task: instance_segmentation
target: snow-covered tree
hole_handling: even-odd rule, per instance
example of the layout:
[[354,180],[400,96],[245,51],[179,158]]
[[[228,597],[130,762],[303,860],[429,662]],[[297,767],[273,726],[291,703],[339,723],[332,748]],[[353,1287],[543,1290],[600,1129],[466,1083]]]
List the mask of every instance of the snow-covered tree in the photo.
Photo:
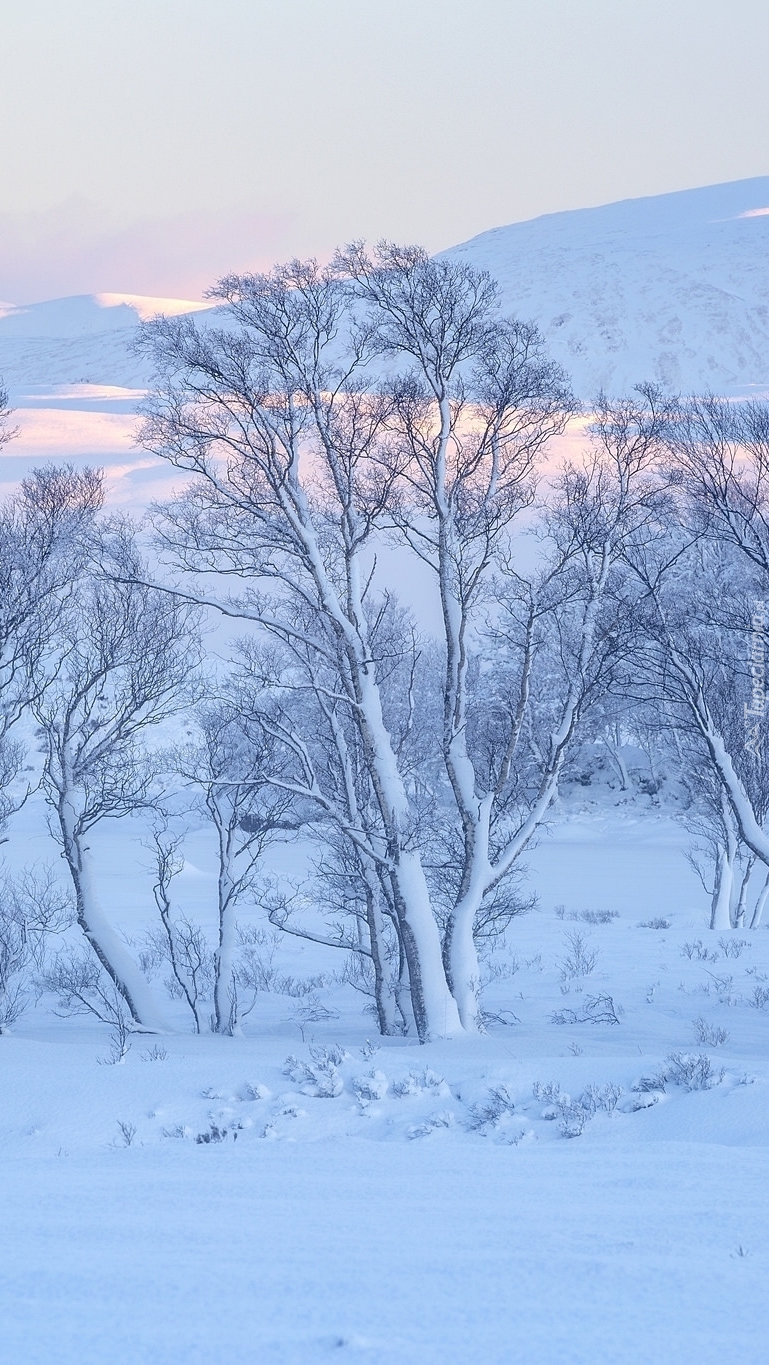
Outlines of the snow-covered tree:
[[24,761],[24,750],[11,733],[27,707],[39,698],[47,685],[46,655],[60,616],[70,601],[103,493],[99,473],[88,469],[79,474],[67,465],[35,470],[0,507],[0,826],[26,793],[11,791]]
[[216,1033],[233,1033],[239,1026],[236,961],[237,936],[236,907],[247,898],[254,899],[266,847],[277,837],[286,837],[296,827],[290,816],[291,796],[277,785],[282,766],[275,742],[261,725],[249,725],[239,702],[223,688],[222,698],[199,706],[194,714],[194,735],[166,759],[183,782],[185,793],[196,790],[200,793],[193,809],[212,823],[217,838],[217,909],[218,937],[214,957],[214,1026]]
[[752,742],[753,731],[745,711],[751,707],[751,639],[753,635],[755,579],[739,549],[725,540],[696,535],[681,522],[663,538],[635,555],[635,567],[643,584],[637,654],[638,684],[651,686],[681,742],[682,760],[694,802],[685,818],[712,848],[713,873],[711,927],[722,930],[744,917],[748,883],[739,865],[750,874],[755,858],[769,865],[769,839],[765,827],[769,804],[765,751]]
[[141,745],[146,731],[177,710],[197,657],[190,608],[169,595],[141,585],[138,578],[145,577],[128,530],[124,525],[104,534],[100,547],[101,570],[81,573],[76,592],[61,611],[44,665],[46,670],[33,705],[44,755],[43,789],[52,811],[53,827],[73,883],[78,924],[138,1025],[157,1026],[158,1017],[151,993],[130,952],[100,906],[93,876],[89,834],[103,819],[129,816],[147,805],[153,773]]
[[391,494],[392,478],[375,454],[387,440],[386,419],[393,406],[390,395],[365,388],[363,365],[371,350],[367,327],[350,322],[349,288],[335,271],[295,264],[268,275],[224,280],[216,294],[227,306],[227,328],[201,330],[191,319],[163,320],[149,326],[145,342],[159,369],[158,386],[143,433],[144,443],[196,476],[188,491],[166,511],[160,537],[165,550],[185,571],[229,573],[249,585],[237,603],[221,601],[225,609],[251,618],[261,630],[283,641],[298,640],[321,665],[331,665],[340,683],[332,704],[354,722],[386,845],[387,871],[407,959],[415,1020],[421,1037],[455,1033],[462,1025],[442,964],[441,943],[420,851],[413,841],[410,794],[385,717],[385,704],[372,649],[371,630],[376,531]]
[[658,642],[664,642],[669,662],[668,685],[678,692],[725,794],[742,842],[769,868],[769,837],[764,824],[763,794],[766,788],[767,736],[766,670],[769,587],[769,404],[758,402],[737,405],[709,394],[678,404],[669,416],[667,439],[674,475],[681,489],[680,514],[691,539],[700,538],[708,548],[707,565],[719,571],[703,578],[690,577],[686,594],[689,605],[686,629],[676,627],[680,611],[670,596],[686,567],[679,569],[678,551],[672,552],[669,564],[646,572],[650,601],[654,606]]

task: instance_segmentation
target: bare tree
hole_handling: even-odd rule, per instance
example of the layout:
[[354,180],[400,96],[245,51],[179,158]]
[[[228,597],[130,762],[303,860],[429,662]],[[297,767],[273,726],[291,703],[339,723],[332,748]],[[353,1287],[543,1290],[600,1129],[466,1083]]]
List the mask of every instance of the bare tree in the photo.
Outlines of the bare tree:
[[137,1024],[153,1028],[159,1023],[151,994],[132,956],[99,905],[92,874],[88,835],[104,819],[130,815],[148,804],[152,774],[141,745],[146,731],[177,709],[197,658],[190,608],[172,597],[126,580],[143,574],[126,527],[118,527],[104,537],[101,552],[104,571],[81,576],[77,595],[60,618],[55,639],[56,656],[54,670],[33,706],[46,756],[42,786],[53,813],[56,833],[73,882],[78,923]]
[[9,406],[9,397],[7,388],[0,378],[0,447],[15,437],[18,433],[18,429],[11,428],[9,424],[9,419],[11,415],[11,410]]
[[667,436],[675,468],[687,500],[686,509],[705,535],[735,547],[763,577],[765,585],[769,576],[769,404],[757,401],[738,404],[710,393],[681,402],[671,416]]
[[[647,678],[672,715],[676,731],[683,737],[688,768],[697,777],[690,784],[696,796],[692,818],[705,825],[714,851],[715,873],[711,920],[712,928],[725,928],[744,915],[748,881],[738,877],[738,864],[746,852],[769,866],[769,839],[765,827],[769,800],[764,749],[755,743],[745,715],[751,701],[751,651],[753,574],[739,547],[725,539],[696,535],[680,523],[665,539],[636,557],[634,566],[643,583],[642,636],[637,656],[640,676]],[[750,855],[746,874],[753,870]]]
[[[371,453],[386,438],[385,421],[392,404],[388,396],[364,391],[362,367],[370,349],[366,328],[350,322],[349,289],[334,271],[294,264],[270,275],[223,280],[215,296],[228,306],[229,327],[202,332],[191,320],[163,320],[149,326],[143,343],[158,365],[158,384],[143,433],[143,443],[196,476],[187,493],[165,512],[160,538],[166,551],[184,571],[229,573],[249,585],[238,601],[217,598],[222,609],[248,618],[281,641],[300,639],[319,663],[333,667],[341,688],[329,698],[356,726],[386,844],[387,871],[408,963],[414,1013],[420,1037],[455,1033],[461,1026],[441,961],[441,944],[420,852],[412,840],[410,797],[384,717],[385,706],[372,655],[370,612],[374,534],[393,482]],[[311,629],[294,624],[310,610]],[[191,594],[198,599],[208,596],[202,588]]]
[[[407,1031],[413,1021],[409,997],[408,965],[389,874],[386,840],[358,730],[346,710],[332,704],[342,685],[336,670],[324,666],[296,640],[277,652],[242,642],[240,653],[244,684],[237,702],[250,724],[262,730],[283,757],[266,769],[268,784],[289,795],[316,849],[314,899],[325,906],[330,926],[325,933],[296,919],[293,897],[277,896],[267,908],[272,923],[283,931],[351,954],[350,974],[355,984],[373,997],[379,1029],[384,1034]],[[385,718],[409,793],[412,815],[412,837],[424,852],[424,825],[415,781],[417,766],[413,747],[415,678],[418,661],[417,641],[405,618],[387,601],[380,604],[370,625],[371,658],[387,705]],[[406,672],[404,688],[392,687],[395,674]],[[407,698],[399,716],[398,699]]]
[[[769,841],[757,794],[765,788],[766,740],[766,603],[769,598],[769,405],[758,402],[738,405],[709,394],[680,403],[670,416],[666,442],[681,492],[680,515],[692,534],[702,538],[709,547],[710,561],[719,560],[718,581],[710,580],[715,600],[696,599],[706,630],[676,632],[677,615],[668,586],[677,582],[677,554],[670,565],[648,574],[650,602],[655,604],[657,641],[665,640],[669,662],[668,685],[677,689],[702,743],[706,757],[720,781],[742,841],[760,861],[769,866]],[[707,639],[713,644],[722,627],[713,625],[714,604],[727,596],[731,601],[731,618],[722,658],[731,662],[731,685],[719,663],[709,657]]]
[[97,471],[76,472],[69,466],[35,470],[0,508],[0,825],[27,794],[23,787],[15,793],[11,789],[23,766],[24,749],[10,734],[27,707],[40,697],[47,678],[44,661],[61,612],[65,609],[86,550],[95,515],[102,503],[101,478]]
[[50,937],[63,931],[72,920],[71,906],[66,894],[56,880],[50,868],[28,868],[16,877],[6,874],[0,881],[0,1034],[8,1031],[26,1007],[30,991],[32,971],[43,969],[47,942]]
[[291,795],[276,784],[282,768],[274,740],[262,725],[249,725],[238,700],[226,696],[227,684],[223,685],[221,699],[199,707],[194,718],[198,736],[175,751],[170,760],[176,773],[181,776],[187,788],[199,789],[201,796],[196,808],[212,822],[217,840],[217,894],[218,940],[215,954],[214,1031],[231,1034],[239,1029],[236,969],[236,906],[255,894],[265,850],[278,837],[286,837],[296,829],[296,822],[290,819]]

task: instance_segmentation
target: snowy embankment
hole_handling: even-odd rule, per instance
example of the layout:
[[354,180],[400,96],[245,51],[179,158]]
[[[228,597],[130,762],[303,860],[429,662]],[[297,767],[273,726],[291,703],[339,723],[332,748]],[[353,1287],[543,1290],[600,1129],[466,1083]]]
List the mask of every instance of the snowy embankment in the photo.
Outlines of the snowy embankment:
[[[418,1046],[408,1039],[377,1040],[362,998],[333,974],[339,965],[327,949],[277,949],[273,989],[260,994],[243,1038],[195,1037],[173,1029],[161,1037],[137,1037],[123,1062],[110,1066],[107,1028],[54,1017],[50,998],[29,1012],[0,1046],[6,1103],[0,1128],[6,1254],[0,1306],[10,1360],[124,1364],[236,1358],[304,1364],[348,1353],[381,1362],[759,1361],[769,1323],[764,1284],[769,1262],[769,1066],[769,934],[707,932],[705,899],[682,855],[683,839],[664,816],[610,810],[575,815],[544,839],[529,861],[542,901],[485,961],[487,1037]],[[123,926],[139,931],[141,887],[124,892]],[[201,872],[189,884],[203,903],[207,874],[200,846]]]

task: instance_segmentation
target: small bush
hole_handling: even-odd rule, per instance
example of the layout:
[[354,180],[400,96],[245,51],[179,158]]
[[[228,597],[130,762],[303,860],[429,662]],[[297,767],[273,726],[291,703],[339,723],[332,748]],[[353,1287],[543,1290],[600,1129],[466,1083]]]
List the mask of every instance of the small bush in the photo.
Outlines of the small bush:
[[580,921],[593,925],[601,925],[609,923],[619,918],[619,912],[614,910],[594,910],[568,911],[562,903],[554,907],[556,917],[561,920]]
[[659,1091],[665,1093],[666,1084],[668,1077],[663,1071],[649,1076],[643,1075],[632,1085],[631,1090],[636,1093],[645,1094]]
[[725,1073],[723,1067],[716,1072],[709,1057],[705,1054],[695,1054],[673,1053],[668,1056],[665,1065],[665,1076],[668,1081],[688,1091],[708,1090],[719,1084],[723,1079]]
[[729,1034],[723,1028],[711,1026],[706,1020],[700,1017],[694,1020],[695,1040],[699,1043],[714,1047],[722,1045],[728,1040]]
[[681,953],[690,960],[707,961],[714,962],[718,961],[718,953],[713,950],[709,950],[699,939],[693,942],[687,942],[682,945]]
[[[196,1135],[195,1142],[200,1145],[213,1144],[220,1143],[226,1140],[229,1132],[228,1128],[220,1128],[216,1123],[212,1122],[208,1130],[201,1132]],[[233,1139],[235,1140],[237,1136],[237,1131],[233,1129]]]
[[163,1061],[167,1059],[168,1053],[165,1047],[156,1043],[152,1048],[141,1054],[142,1060],[149,1061]]
[[579,1099],[579,1104],[592,1115],[602,1110],[609,1115],[613,1114],[623,1093],[622,1087],[610,1082],[601,1087],[593,1084],[588,1085]]
[[581,1136],[587,1123],[592,1115],[580,1103],[572,1104],[561,1104],[558,1125],[558,1131],[563,1138],[572,1139]]
[[388,1079],[381,1070],[373,1070],[368,1076],[352,1078],[351,1087],[362,1107],[383,1099],[388,1089]]
[[344,1090],[344,1082],[337,1069],[342,1060],[347,1060],[347,1054],[340,1048],[328,1048],[310,1046],[311,1062],[307,1063],[292,1056],[287,1057],[283,1072],[298,1084],[303,1094],[319,1098],[336,1098]]
[[391,1089],[393,1095],[399,1098],[403,1098],[427,1092],[438,1093],[445,1092],[445,1085],[444,1078],[427,1067],[421,1074],[411,1070],[406,1077],[392,1083]]
[[735,959],[739,958],[744,950],[750,946],[749,941],[745,939],[727,938],[719,938],[719,946],[723,954],[727,958],[731,958]]
[[612,997],[608,995],[600,995],[596,997],[586,996],[581,1013],[569,1008],[565,1008],[554,1012],[551,1016],[551,1022],[557,1025],[562,1025],[582,1023],[601,1023],[616,1024],[620,1022],[615,1004]]
[[566,934],[565,939],[566,954],[559,963],[559,970],[562,983],[567,984],[571,981],[590,974],[595,968],[598,956],[597,951],[590,949],[584,934],[576,930]]
[[645,922],[640,922],[638,927],[656,930],[666,930],[672,928],[672,921],[661,917],[657,917]]
[[556,1082],[550,1082],[546,1083],[534,1082],[532,1088],[533,1095],[536,1100],[549,1104],[556,1104],[562,1099],[562,1093],[560,1089],[560,1085]]

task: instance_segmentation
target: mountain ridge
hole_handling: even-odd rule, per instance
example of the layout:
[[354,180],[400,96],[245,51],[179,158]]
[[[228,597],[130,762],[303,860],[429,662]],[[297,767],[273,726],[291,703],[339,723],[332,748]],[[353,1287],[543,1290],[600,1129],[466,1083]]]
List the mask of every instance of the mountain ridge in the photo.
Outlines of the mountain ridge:
[[[503,310],[538,323],[549,352],[571,376],[577,393],[586,403],[601,389],[616,396],[649,379],[672,391],[716,390],[737,397],[769,392],[769,176],[546,215],[490,229],[439,254],[439,258],[462,260],[489,272],[498,282]],[[196,301],[107,293],[0,307],[0,370],[16,402],[37,391],[78,384],[139,389],[148,382],[145,363],[132,353],[130,343],[138,323],[154,311],[179,312],[206,310],[210,305]]]

